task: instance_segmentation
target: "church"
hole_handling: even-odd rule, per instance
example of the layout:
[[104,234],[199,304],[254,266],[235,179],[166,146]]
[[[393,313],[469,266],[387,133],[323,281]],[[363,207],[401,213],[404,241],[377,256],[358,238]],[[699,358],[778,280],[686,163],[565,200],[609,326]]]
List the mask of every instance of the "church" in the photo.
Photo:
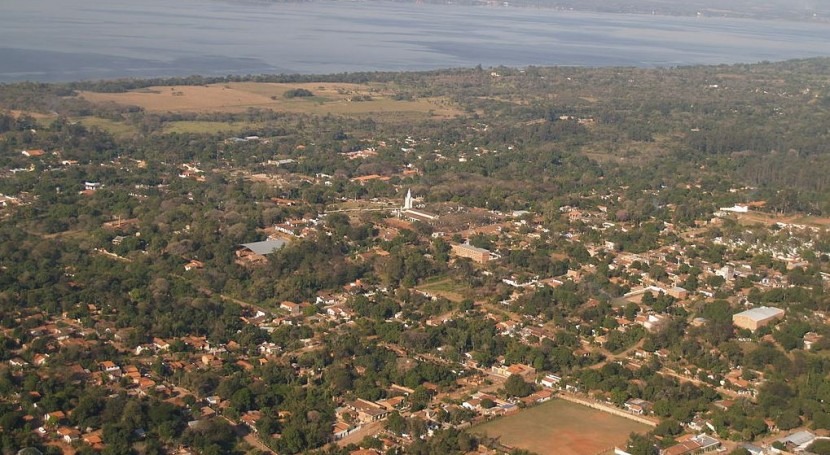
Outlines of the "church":
[[427,223],[434,221],[438,219],[438,215],[433,214],[422,210],[416,210],[414,207],[414,199],[412,195],[411,189],[409,189],[405,197],[403,206],[399,211],[399,217],[412,221],[419,221]]

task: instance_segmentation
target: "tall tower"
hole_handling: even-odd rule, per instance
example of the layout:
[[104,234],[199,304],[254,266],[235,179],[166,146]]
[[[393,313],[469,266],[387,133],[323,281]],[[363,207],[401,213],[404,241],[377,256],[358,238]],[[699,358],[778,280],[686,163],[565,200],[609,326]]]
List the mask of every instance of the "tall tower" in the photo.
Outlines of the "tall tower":
[[409,189],[406,195],[403,208],[405,210],[411,210],[413,207],[413,199],[411,193],[411,189]]

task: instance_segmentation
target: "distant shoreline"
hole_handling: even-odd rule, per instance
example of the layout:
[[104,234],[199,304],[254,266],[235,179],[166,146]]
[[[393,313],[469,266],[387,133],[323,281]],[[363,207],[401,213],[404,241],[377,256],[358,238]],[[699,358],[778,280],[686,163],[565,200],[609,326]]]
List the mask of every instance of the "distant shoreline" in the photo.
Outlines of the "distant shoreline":
[[652,4],[640,5],[625,2],[603,1],[555,0],[547,2],[543,0],[261,0],[261,3],[278,3],[295,4],[321,2],[358,3],[389,3],[412,4],[424,3],[436,5],[451,5],[475,7],[514,8],[527,8],[605,14],[642,15],[650,15],[670,17],[689,17],[787,21],[830,25],[830,7],[823,9],[809,9],[799,10],[783,3],[776,12],[755,11],[745,8],[724,9],[721,1],[699,0],[673,4],[656,5]]
[[323,1],[278,4],[271,1],[182,0],[171,4],[162,0],[111,0],[105,8],[82,0],[41,0],[36,6],[27,0],[7,0],[0,26],[0,84],[25,81],[52,82],[200,76],[213,77],[254,75],[429,71],[448,68],[549,66],[667,68],[680,66],[750,63],[830,56],[830,27],[816,23],[722,17],[703,18],[558,10],[551,8],[475,7],[368,0],[363,2]]

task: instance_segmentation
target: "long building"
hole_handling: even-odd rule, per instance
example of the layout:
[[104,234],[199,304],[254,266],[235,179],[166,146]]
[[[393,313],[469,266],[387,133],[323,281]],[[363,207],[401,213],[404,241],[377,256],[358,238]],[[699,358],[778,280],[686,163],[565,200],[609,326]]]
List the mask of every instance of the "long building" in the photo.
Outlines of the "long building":
[[773,321],[783,319],[785,314],[783,309],[762,306],[755,308],[733,315],[733,324],[740,328],[747,329],[754,332],[759,328],[767,325]]
[[490,251],[467,244],[452,244],[452,251],[456,256],[468,258],[478,263],[487,263],[491,257]]

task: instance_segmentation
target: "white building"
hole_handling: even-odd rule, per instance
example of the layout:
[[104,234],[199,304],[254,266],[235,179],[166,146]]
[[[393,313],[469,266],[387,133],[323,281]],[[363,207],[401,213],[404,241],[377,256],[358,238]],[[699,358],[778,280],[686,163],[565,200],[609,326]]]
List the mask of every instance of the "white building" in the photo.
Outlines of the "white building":
[[411,189],[409,189],[405,197],[405,199],[403,209],[405,210],[409,210],[413,209],[413,198],[411,193]]

